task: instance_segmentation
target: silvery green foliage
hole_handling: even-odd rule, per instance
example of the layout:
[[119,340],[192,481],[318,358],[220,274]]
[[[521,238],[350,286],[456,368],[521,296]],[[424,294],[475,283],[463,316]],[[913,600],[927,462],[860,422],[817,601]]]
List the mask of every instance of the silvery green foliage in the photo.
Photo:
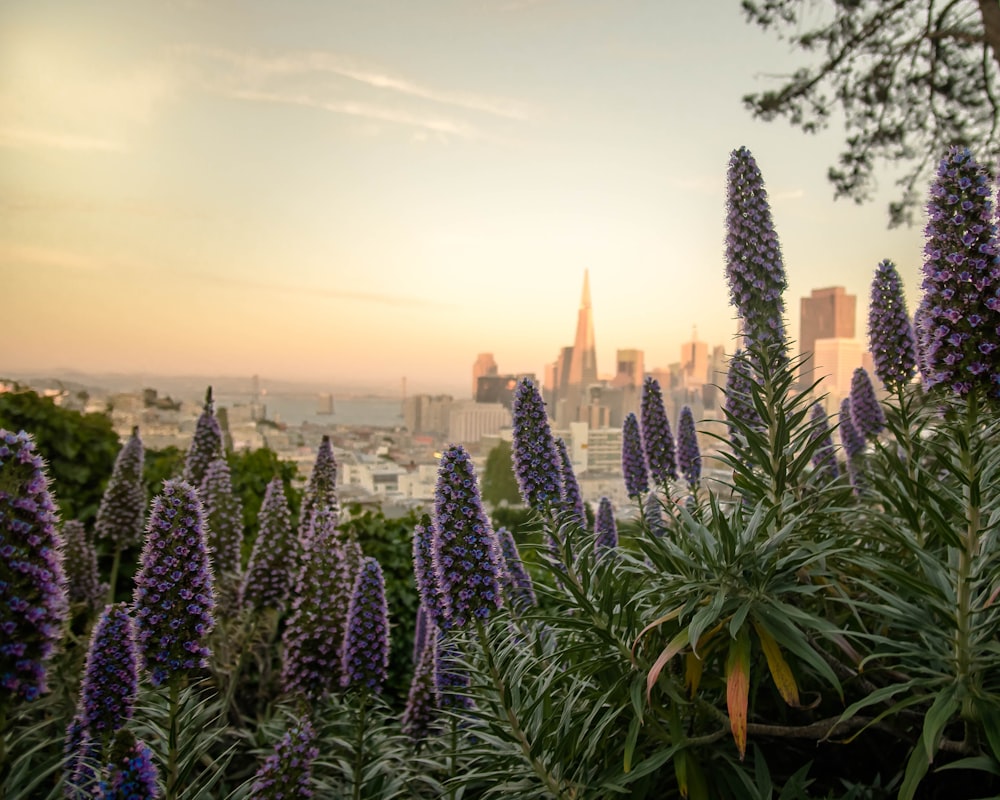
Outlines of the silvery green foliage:
[[138,427],[134,427],[130,436],[119,452],[110,478],[99,505],[94,530],[96,539],[107,538],[117,547],[126,548],[141,544],[144,530],[147,501],[146,493],[142,478],[144,462],[144,449]]
[[46,665],[62,635],[68,612],[67,590],[63,568],[63,542],[57,527],[57,514],[43,460],[36,452],[33,438],[25,432],[15,433],[0,429],[0,635],[0,711],[14,698],[32,701],[47,690]]
[[823,475],[825,480],[835,480],[839,474],[833,442],[827,415],[821,403],[816,401],[811,408],[810,417],[813,427],[810,432],[810,440],[820,439],[820,443],[814,452],[812,458],[812,463],[815,471]]
[[210,464],[214,461],[225,457],[222,430],[214,412],[214,404],[211,385],[206,391],[206,398],[202,413],[197,421],[195,432],[186,459],[182,476],[183,480],[196,487],[200,487]]

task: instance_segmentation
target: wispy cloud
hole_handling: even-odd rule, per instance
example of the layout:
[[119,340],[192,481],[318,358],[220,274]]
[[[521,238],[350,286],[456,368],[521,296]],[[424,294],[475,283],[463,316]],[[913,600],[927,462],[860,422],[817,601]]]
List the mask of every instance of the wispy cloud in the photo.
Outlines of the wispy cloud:
[[9,127],[0,127],[0,147],[20,149],[43,148],[73,151],[90,151],[121,152],[128,149],[125,143],[111,139],[54,131]]
[[362,302],[396,307],[421,308],[442,308],[448,306],[439,302],[411,296],[397,295],[390,293],[350,291],[307,286],[262,282],[227,276],[199,273],[196,277],[204,282],[231,288],[239,288],[265,292],[271,294],[276,293],[301,295],[314,298],[319,297],[356,302]]

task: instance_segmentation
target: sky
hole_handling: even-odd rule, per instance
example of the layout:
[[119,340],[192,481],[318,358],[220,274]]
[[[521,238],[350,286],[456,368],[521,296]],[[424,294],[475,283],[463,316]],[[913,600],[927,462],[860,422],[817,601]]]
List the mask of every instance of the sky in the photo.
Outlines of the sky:
[[0,282],[4,323],[0,341],[0,374],[59,368],[144,374],[225,375],[397,388],[405,375],[409,392],[468,391],[476,354],[492,351],[501,371],[539,374],[573,338],[585,269],[589,272],[599,373],[612,372],[617,349],[643,348],[647,369],[678,361],[680,345],[692,337],[733,350],[736,329],[724,276],[725,175],[731,150],[746,145],[762,170],[787,268],[786,316],[791,337],[797,336],[799,298],[814,288],[841,285],[858,297],[857,335],[864,337],[870,281],[880,259],[896,261],[912,309],[918,299],[921,229],[887,230],[886,207],[894,177],[883,169],[874,203],[835,202],[826,176],[844,136],[836,121],[819,135],[805,135],[785,122],[754,122],[740,100],[801,63],[786,43],[745,23],[737,0],[680,3],[657,0],[325,0],[278,3],[261,0],[75,1],[0,4]]

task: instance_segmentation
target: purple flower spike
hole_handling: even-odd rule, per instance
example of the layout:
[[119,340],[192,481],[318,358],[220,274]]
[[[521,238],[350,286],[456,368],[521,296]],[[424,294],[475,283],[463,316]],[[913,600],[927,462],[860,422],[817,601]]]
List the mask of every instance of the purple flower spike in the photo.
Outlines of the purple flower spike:
[[667,529],[664,520],[662,503],[659,497],[654,493],[650,493],[647,497],[645,502],[644,509],[645,522],[651,534],[659,538],[667,534]]
[[116,547],[125,548],[132,547],[141,543],[144,530],[147,498],[142,479],[144,460],[144,447],[139,435],[139,428],[134,426],[131,436],[119,452],[110,478],[99,505],[94,530],[96,538],[108,538]]
[[684,406],[681,410],[678,425],[678,465],[682,475],[692,490],[698,486],[701,474],[701,457],[693,415],[689,406]]
[[623,426],[622,462],[626,491],[630,498],[639,498],[649,490],[649,484],[638,421],[634,413],[629,413],[625,418]]
[[662,487],[666,487],[669,481],[677,480],[675,444],[665,409],[661,388],[657,380],[647,376],[643,385],[640,413],[641,419],[642,446],[645,453],[651,480]]
[[817,402],[812,405],[810,414],[812,427],[809,434],[810,441],[819,439],[820,443],[813,452],[812,463],[815,471],[823,476],[826,481],[835,480],[839,474],[833,442],[827,415],[821,403]]
[[598,557],[607,551],[616,549],[618,545],[618,531],[612,503],[607,497],[601,497],[595,520],[596,546]]
[[578,482],[576,478],[565,442],[561,437],[555,441],[561,466],[562,502],[563,509],[570,521],[579,526],[585,527],[587,522],[582,498]]
[[917,358],[915,334],[906,306],[901,281],[894,263],[884,259],[876,269],[871,288],[868,328],[869,334],[869,345],[875,365],[875,372],[888,392],[898,392],[913,379],[916,371]]
[[80,699],[81,721],[89,737],[99,742],[105,742],[131,719],[138,691],[138,658],[135,629],[126,602],[106,606],[92,633],[86,658]]
[[354,587],[348,610],[342,667],[342,685],[379,693],[386,679],[389,659],[389,625],[383,573],[376,559],[364,557]]
[[514,612],[520,612],[537,605],[537,600],[530,575],[526,571],[515,541],[511,532],[503,527],[496,531],[505,565],[501,578],[505,597],[509,605]]
[[1000,264],[992,206],[991,181],[986,169],[976,162],[967,148],[952,147],[940,163],[936,177],[931,185],[927,213],[923,287],[926,310],[924,345],[932,384],[940,383],[959,395],[967,395],[977,384],[994,394],[1000,381]]
[[125,728],[116,735],[108,770],[109,780],[102,785],[102,799],[107,800],[155,800],[160,797],[157,779],[157,773],[149,747],[144,743],[135,739],[134,735]]
[[214,412],[214,404],[211,385],[207,389],[204,409],[197,422],[195,432],[186,459],[182,479],[193,486],[200,487],[210,464],[217,459],[224,458],[224,447],[222,430]]
[[435,501],[433,564],[443,603],[445,621],[448,627],[465,627],[473,618],[486,619],[501,603],[500,579],[502,564],[497,538],[482,507],[475,471],[470,457],[461,445],[451,445],[445,450],[440,462]]
[[547,513],[561,502],[562,494],[559,456],[551,432],[544,404],[537,388],[531,380],[525,378],[519,382],[514,396],[512,409],[513,425],[513,463],[522,499],[531,509]]
[[438,706],[435,683],[435,664],[439,634],[436,628],[430,627],[419,656],[411,682],[406,705],[401,720],[402,731],[414,742],[420,742],[427,738],[433,731]]
[[459,661],[459,652],[457,646],[446,638],[444,632],[438,631],[434,653],[433,673],[434,677],[435,694],[440,708],[469,709],[475,705],[466,692],[472,683],[470,677]]
[[63,568],[62,539],[56,527],[56,508],[48,487],[49,482],[42,458],[36,454],[33,438],[23,431],[16,434],[0,428],[0,709],[7,705],[9,698],[22,698],[31,702],[47,690],[45,663],[53,653],[68,615],[67,591]]
[[731,441],[737,450],[742,450],[745,446],[744,436],[735,422],[740,420],[745,425],[758,430],[762,428],[762,422],[753,403],[751,394],[752,370],[748,357],[742,350],[737,350],[730,360],[725,391],[725,409],[728,413],[727,424]]
[[293,578],[291,567],[294,561],[291,515],[281,479],[276,477],[268,483],[258,517],[259,529],[249,560],[242,590],[242,605],[259,609],[264,608],[283,609],[289,597]]
[[839,427],[841,442],[846,458],[850,460],[861,454],[865,448],[865,440],[854,424],[850,398],[843,398],[841,405],[839,420]]
[[783,293],[787,285],[781,252],[760,170],[748,149],[742,147],[733,151],[730,157],[727,184],[727,212],[726,269],[730,292],[731,304],[735,306],[742,321],[746,346],[760,350],[777,346],[783,353],[786,346],[783,317],[784,309]]
[[300,547],[303,545],[310,529],[312,516],[318,509],[327,508],[333,513],[335,526],[339,515],[339,507],[336,487],[338,467],[334,454],[331,440],[328,435],[324,435],[319,446],[315,463],[303,495],[300,509],[299,526]]
[[218,586],[234,599],[242,568],[241,559],[243,536],[243,504],[233,491],[230,467],[225,459],[218,459],[208,466],[200,491],[205,513],[207,528],[207,543]]
[[934,382],[932,370],[927,358],[928,349],[931,343],[932,325],[930,318],[930,308],[926,294],[914,314],[913,325],[917,348],[917,361],[922,384],[925,389],[930,388]]
[[320,753],[316,744],[316,732],[309,721],[305,720],[286,732],[256,774],[247,800],[283,800],[287,798],[313,798],[312,783],[312,773],[313,763]]
[[65,521],[62,527],[62,533],[64,541],[64,566],[66,574],[68,597],[71,603],[79,603],[96,610],[102,606],[108,587],[100,582],[95,545],[88,535],[83,522],[76,520]]
[[853,373],[850,394],[851,419],[857,432],[864,437],[875,437],[885,428],[886,420],[880,405],[875,395],[874,387],[866,370],[859,366]]
[[362,557],[361,549],[356,541],[346,539],[337,532],[334,512],[326,507],[315,512],[306,550],[293,595],[292,609],[284,634],[283,687],[286,694],[312,700],[318,699],[341,686],[343,647],[349,604]]
[[440,627],[445,623],[445,604],[441,595],[433,560],[435,534],[433,528],[433,523],[428,515],[423,515],[419,524],[414,527],[413,540],[413,557],[415,581],[421,600],[421,605],[425,610],[431,624]]
[[194,488],[183,480],[165,481],[162,493],[154,500],[135,584],[133,599],[137,640],[144,664],[154,686],[169,683],[191,671],[206,666],[210,651],[206,643],[215,623],[214,577],[207,548],[203,508]]
[[426,643],[428,629],[431,625],[428,612],[422,601],[417,610],[414,628],[414,637],[412,658],[414,666],[418,663]]

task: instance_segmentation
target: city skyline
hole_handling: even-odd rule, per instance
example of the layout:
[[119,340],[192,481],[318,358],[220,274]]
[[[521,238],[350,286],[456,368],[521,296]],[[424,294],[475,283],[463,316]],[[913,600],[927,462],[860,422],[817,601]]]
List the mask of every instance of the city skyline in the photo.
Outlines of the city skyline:
[[893,190],[891,173],[869,206],[835,203],[824,175],[843,138],[837,125],[810,138],[784,124],[751,121],[739,98],[797,65],[782,44],[744,22],[736,0],[717,7],[595,0],[440,0],[415,6],[384,0],[358,6],[305,2],[280,9],[265,3],[75,4],[43,1],[0,8],[0,273],[8,298],[0,372],[69,368],[87,372],[259,376],[324,384],[359,383],[395,388],[405,375],[410,392],[466,387],[475,355],[491,351],[504,373],[542,374],[572,332],[582,275],[589,274],[599,373],[612,373],[618,350],[643,350],[646,370],[669,366],[696,324],[701,340],[733,349],[736,327],[724,277],[725,172],[730,150],[746,144],[763,170],[788,272],[789,334],[799,335],[792,311],[811,289],[838,284],[859,298],[859,339],[863,337],[869,282],[881,258],[897,262],[911,311],[919,298],[920,229],[886,230],[885,202]]

